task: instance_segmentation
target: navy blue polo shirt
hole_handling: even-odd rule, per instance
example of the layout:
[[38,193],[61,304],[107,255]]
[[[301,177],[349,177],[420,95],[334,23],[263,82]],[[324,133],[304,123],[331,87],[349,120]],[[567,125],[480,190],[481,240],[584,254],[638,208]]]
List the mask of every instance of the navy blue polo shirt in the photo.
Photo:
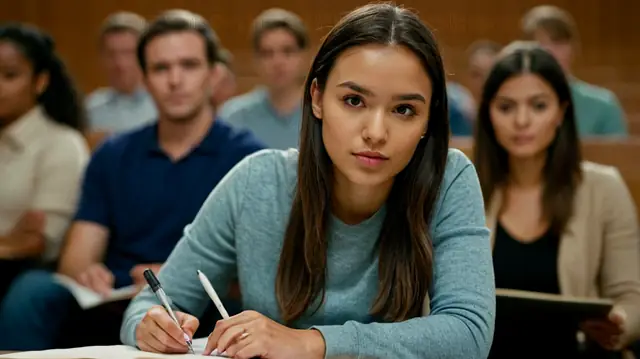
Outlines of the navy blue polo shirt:
[[178,161],[172,161],[159,146],[156,124],[146,126],[140,129],[110,138],[99,147],[93,155],[85,173],[79,207],[74,220],[94,222],[109,229],[109,238],[104,263],[115,274],[116,288],[133,283],[129,273],[133,266],[140,264],[164,262],[180,239],[185,226],[191,222],[212,190],[228,171],[246,156],[266,147],[248,131],[235,129],[216,118],[205,138],[186,156]]

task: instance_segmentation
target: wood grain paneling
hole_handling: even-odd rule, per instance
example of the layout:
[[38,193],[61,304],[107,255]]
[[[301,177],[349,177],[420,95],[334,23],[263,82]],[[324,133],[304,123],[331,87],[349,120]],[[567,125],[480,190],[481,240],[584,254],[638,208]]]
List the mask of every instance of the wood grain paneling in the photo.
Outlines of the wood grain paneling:
[[[479,38],[489,38],[504,44],[517,37],[520,16],[530,7],[542,3],[553,3],[566,9],[574,15],[580,30],[583,47],[575,68],[577,75],[585,80],[600,84],[614,84],[626,108],[639,101],[640,77],[640,28],[635,21],[640,9],[640,2],[635,0],[521,0],[517,1],[499,0],[455,0],[439,1],[408,0],[401,2],[407,7],[417,10],[422,18],[434,28],[443,47],[448,70],[453,79],[461,79],[465,61],[464,50],[473,41]],[[234,53],[238,63],[241,90],[246,90],[255,83],[255,76],[251,67],[251,56],[249,44],[249,27],[252,20],[261,10],[276,6],[288,9],[299,14],[307,23],[315,46],[332,25],[346,12],[367,2],[356,0],[303,1],[299,0],[248,0],[226,1],[196,0],[121,0],[99,1],[71,0],[23,0],[16,2],[3,0],[0,20],[14,20],[34,23],[48,30],[56,38],[59,49],[83,89],[87,91],[105,83],[97,61],[96,36],[100,23],[109,13],[119,10],[130,10],[151,18],[163,10],[171,8],[185,8],[201,14],[210,21],[227,47]],[[630,95],[625,94],[625,87],[636,92]]]

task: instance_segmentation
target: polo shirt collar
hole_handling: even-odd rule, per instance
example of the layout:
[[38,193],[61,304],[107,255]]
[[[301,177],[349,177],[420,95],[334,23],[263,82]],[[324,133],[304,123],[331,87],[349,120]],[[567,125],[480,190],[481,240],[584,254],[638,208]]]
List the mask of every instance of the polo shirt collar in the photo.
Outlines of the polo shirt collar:
[[[213,155],[220,151],[220,150],[224,144],[225,136],[224,127],[219,123],[218,119],[215,119],[209,129],[208,133],[202,140],[189,154],[196,152]],[[153,125],[148,137],[146,146],[149,153],[156,154],[165,154],[165,153],[160,146],[158,138],[158,125],[156,121]]]

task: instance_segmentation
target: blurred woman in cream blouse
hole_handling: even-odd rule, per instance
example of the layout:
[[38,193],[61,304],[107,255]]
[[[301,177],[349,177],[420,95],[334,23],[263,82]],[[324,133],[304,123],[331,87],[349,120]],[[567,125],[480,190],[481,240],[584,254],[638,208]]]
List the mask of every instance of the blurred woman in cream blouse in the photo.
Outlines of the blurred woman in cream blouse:
[[81,133],[85,118],[80,99],[61,61],[56,54],[52,38],[36,29],[23,25],[10,24],[0,27],[0,274],[0,299],[14,276],[29,266],[54,262],[57,258],[64,235],[75,211],[80,180],[89,155],[86,143]]

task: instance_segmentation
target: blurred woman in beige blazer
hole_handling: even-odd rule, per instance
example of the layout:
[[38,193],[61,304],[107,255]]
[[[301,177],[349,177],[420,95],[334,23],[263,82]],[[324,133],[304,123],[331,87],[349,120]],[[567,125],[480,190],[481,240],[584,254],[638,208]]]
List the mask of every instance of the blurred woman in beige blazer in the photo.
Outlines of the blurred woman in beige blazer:
[[[516,318],[500,318],[499,307],[492,357],[535,357],[545,355],[566,358],[621,358],[620,350],[637,338],[640,331],[640,249],[636,211],[629,192],[616,168],[582,161],[569,86],[560,66],[550,54],[533,44],[517,42],[504,49],[486,81],[479,110],[473,155],[484,195],[488,225],[492,232],[496,287],[558,294],[577,297],[604,297],[614,299],[615,305],[607,320],[584,322],[580,329],[594,345],[586,351],[579,350],[576,339],[577,329],[554,322],[554,318],[536,318],[522,323]],[[535,337],[548,338],[540,343]]]

